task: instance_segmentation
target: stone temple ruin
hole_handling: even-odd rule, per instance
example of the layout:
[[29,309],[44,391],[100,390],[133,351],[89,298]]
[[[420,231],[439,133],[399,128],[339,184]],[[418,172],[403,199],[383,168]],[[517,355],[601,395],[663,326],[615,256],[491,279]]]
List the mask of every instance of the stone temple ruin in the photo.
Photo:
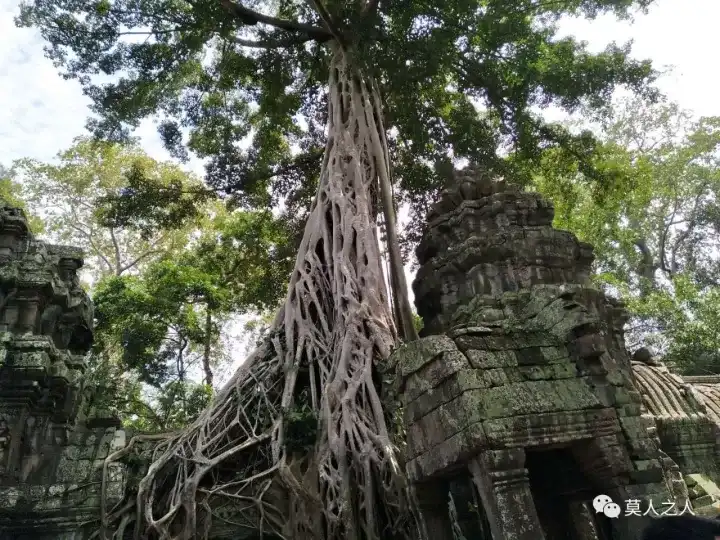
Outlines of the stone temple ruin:
[[[659,513],[669,509],[661,504],[670,499],[680,513],[690,497],[697,508],[712,505],[717,489],[716,463],[720,454],[717,381],[692,384],[649,360],[633,362],[625,348],[623,328],[627,315],[620,304],[589,285],[592,246],[579,242],[573,234],[552,229],[553,206],[541,198],[471,172],[459,175],[454,186],[446,191],[428,218],[427,231],[416,253],[421,266],[414,283],[417,309],[425,322],[423,339],[402,346],[394,353],[407,433],[408,476],[415,485],[432,538],[451,539],[454,520],[467,538],[520,539],[637,539],[645,523],[640,516],[612,520],[592,510],[592,499],[604,493],[624,507],[627,500],[638,500],[643,514],[651,501]],[[469,504],[476,509],[473,517],[465,510]]]
[[[82,253],[77,248],[44,244],[29,234],[26,218],[20,210],[0,204],[0,539],[38,539],[81,538],[78,524],[97,521],[99,509],[99,488],[104,459],[113,449],[124,445],[124,432],[118,429],[120,421],[92,408],[83,381],[87,355],[92,345],[93,309],[89,298],[80,285],[76,271],[83,265]],[[111,470],[110,494],[122,495],[122,474]]]
[[[421,265],[414,286],[418,312],[424,320],[424,338],[398,347],[388,363],[396,372],[394,392],[402,404],[407,437],[406,466],[430,537],[434,540],[474,539],[481,540],[635,540],[648,517],[632,516],[611,519],[593,510],[592,499],[606,493],[625,511],[627,500],[637,500],[640,514],[646,512],[650,502],[659,513],[667,510],[666,501],[674,502],[676,512],[690,506],[696,513],[719,514],[720,378],[679,377],[642,350],[630,356],[625,347],[623,329],[627,316],[621,304],[589,285],[593,249],[570,233],[552,229],[553,206],[536,194],[527,193],[470,169],[461,172],[428,217],[427,231],[416,253]],[[104,481],[111,503],[120,500],[132,476],[122,464],[105,465],[105,457],[126,446],[126,435],[116,418],[92,407],[94,390],[84,383],[85,362],[92,343],[92,306],[76,278],[83,256],[77,249],[45,244],[31,237],[23,212],[0,203],[0,540],[88,540],[100,525],[100,488]],[[227,530],[213,527],[210,538],[236,538]]]

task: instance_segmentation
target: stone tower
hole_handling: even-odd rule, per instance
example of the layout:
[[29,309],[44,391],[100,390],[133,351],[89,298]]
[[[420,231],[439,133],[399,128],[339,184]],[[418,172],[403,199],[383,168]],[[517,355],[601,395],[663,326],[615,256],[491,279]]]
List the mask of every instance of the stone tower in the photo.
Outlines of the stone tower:
[[[570,233],[552,229],[553,206],[536,194],[526,193],[473,169],[460,172],[429,216],[427,230],[416,252],[421,266],[413,285],[418,313],[424,318],[424,338],[399,348],[394,355],[408,439],[408,475],[416,487],[431,538],[449,538],[448,491],[463,478],[472,479],[481,529],[471,527],[465,536],[502,540],[550,540],[562,538],[631,540],[637,538],[647,518],[631,516],[612,519],[595,513],[591,504],[596,495],[606,494],[625,511],[627,501],[637,501],[644,513],[651,501],[658,510],[668,500],[682,508],[687,502],[687,490],[675,463],[659,449],[654,419],[645,413],[625,346],[622,326],[627,318],[622,306],[588,284],[593,249]],[[463,512],[455,499],[457,516]]]
[[[23,211],[8,206],[0,199],[0,538],[4,540],[70,540],[86,538],[89,531],[98,529],[100,481],[104,459],[110,451],[124,445],[124,432],[118,429],[118,419],[88,411],[84,399],[88,389],[83,388],[83,376],[93,337],[93,309],[89,298],[80,286],[77,273],[83,262],[82,252],[76,248],[46,244],[32,237]],[[117,500],[122,491],[122,470],[109,471],[109,501]]]

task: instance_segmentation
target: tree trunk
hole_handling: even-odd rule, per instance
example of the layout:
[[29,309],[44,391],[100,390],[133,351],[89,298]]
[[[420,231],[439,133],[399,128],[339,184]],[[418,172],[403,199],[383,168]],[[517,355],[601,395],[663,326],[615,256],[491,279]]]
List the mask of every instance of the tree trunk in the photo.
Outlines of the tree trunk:
[[[194,424],[164,444],[138,489],[136,535],[148,530],[174,538],[194,538],[200,524],[205,525],[210,491],[215,502],[225,496],[234,505],[249,500],[247,514],[265,534],[278,534],[287,539],[366,540],[421,538],[409,493],[385,419],[375,372],[398,342],[383,275],[372,199],[374,191],[380,188],[391,242],[394,222],[390,197],[388,154],[377,87],[349,64],[348,54],[336,46],[330,64],[328,137],[318,192],[311,209],[283,308],[279,311],[267,339],[255,350]],[[311,410],[318,423],[315,444],[298,449],[297,411]],[[406,290],[394,290],[398,299],[397,311],[405,332],[414,333]],[[405,286],[398,250],[394,254],[393,286]]]
[[205,376],[205,384],[212,387],[213,381],[213,374],[210,363],[211,348],[212,312],[209,306],[209,304],[206,308],[205,335],[205,339],[203,355],[203,368]]
[[[402,517],[396,510],[408,507],[404,485],[385,421],[379,394],[372,377],[378,363],[386,359],[397,340],[384,282],[372,203],[372,191],[380,184],[390,241],[397,240],[389,188],[388,149],[382,124],[381,101],[375,85],[353,69],[346,54],[337,48],[330,68],[328,141],[320,182],[320,189],[304,237],[285,308],[286,378],[283,406],[290,406],[299,394],[295,379],[299,367],[308,365],[310,374],[309,403],[319,411],[320,429],[313,465],[319,472],[318,490],[324,514],[324,539],[370,539],[403,536],[403,531],[392,529]],[[405,284],[398,249],[390,257],[397,266],[391,279],[394,284]],[[408,307],[399,303],[398,310],[402,324],[414,332]],[[301,538],[301,530],[288,531],[293,538]],[[397,290],[396,297],[407,299],[405,291]]]

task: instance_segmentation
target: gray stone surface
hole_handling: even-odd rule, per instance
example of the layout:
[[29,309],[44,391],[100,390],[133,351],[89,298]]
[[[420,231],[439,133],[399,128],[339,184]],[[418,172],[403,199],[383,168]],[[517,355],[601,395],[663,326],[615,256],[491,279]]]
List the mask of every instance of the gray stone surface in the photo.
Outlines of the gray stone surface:
[[[553,207],[536,194],[524,193],[475,169],[461,172],[429,216],[427,231],[416,252],[421,266],[413,285],[418,311],[424,322],[423,339],[399,348],[391,361],[398,366],[397,390],[403,403],[407,437],[409,479],[418,485],[429,485],[446,476],[471,475],[497,538],[555,538],[570,533],[575,538],[596,538],[601,523],[575,517],[569,531],[558,531],[559,515],[587,507],[596,494],[605,493],[617,500],[638,499],[659,509],[664,501],[673,500],[682,508],[690,495],[675,453],[660,448],[668,440],[659,410],[648,414],[636,368],[625,348],[623,327],[628,317],[622,305],[589,285],[592,247],[577,240],[572,234],[552,229]],[[565,500],[553,484],[563,484],[562,473],[546,475],[554,452],[559,466],[575,464],[573,489],[587,499]],[[709,440],[712,421],[699,422],[700,416],[688,410],[687,440]],[[613,524],[615,539],[637,539],[643,519]],[[708,476],[713,452],[696,453],[694,466]],[[697,394],[712,392],[709,385],[694,385]],[[555,497],[554,510],[541,500]],[[537,486],[543,477],[543,496],[538,498]],[[427,516],[434,523],[443,522],[438,516]]]
[[[100,505],[99,498],[105,457],[125,445],[125,435],[116,418],[108,418],[88,410],[84,397],[92,396],[93,389],[84,387],[83,378],[86,357],[92,344],[93,309],[89,298],[80,286],[77,273],[83,262],[82,251],[72,247],[48,245],[31,237],[22,212],[0,203],[0,473],[0,539],[81,540],[98,527]],[[107,471],[108,505],[118,501],[123,494],[124,469],[116,465]]]
[[[720,376],[680,377],[643,350],[636,352],[632,366],[636,381],[646,411],[654,417],[657,425],[657,435],[663,450],[678,466],[679,470],[686,478],[694,477],[693,487],[689,489],[694,508],[705,513],[720,513],[720,416]],[[702,478],[702,487],[697,487],[697,478]]]

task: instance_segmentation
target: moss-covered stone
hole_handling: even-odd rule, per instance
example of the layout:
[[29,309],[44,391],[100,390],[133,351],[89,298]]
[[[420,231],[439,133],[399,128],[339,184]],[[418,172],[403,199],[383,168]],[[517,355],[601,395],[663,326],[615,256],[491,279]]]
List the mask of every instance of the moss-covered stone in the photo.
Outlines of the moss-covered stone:
[[400,378],[404,380],[410,375],[418,371],[440,354],[444,352],[458,351],[455,343],[447,336],[441,335],[439,336],[430,336],[408,343],[403,344],[394,351],[392,361],[397,367]]
[[[506,197],[495,184],[479,181],[483,189],[470,189],[464,176],[461,203],[457,197],[444,196],[417,251],[421,267],[413,286],[418,310],[424,321],[423,333],[450,337],[468,360],[468,366],[442,364],[441,356],[404,361],[415,368],[403,396],[410,454],[408,472],[413,481],[425,481],[466,466],[470,456],[519,452],[524,447],[573,446],[586,471],[604,471],[606,484],[624,485],[629,496],[657,502],[688,496],[676,463],[659,449],[655,419],[645,415],[621,329],[627,319],[622,306],[589,285],[592,247],[577,240],[572,234],[552,229],[552,206],[534,195],[514,192]],[[519,507],[528,504],[526,486],[518,476],[523,467],[521,458],[517,464],[494,463],[485,478],[487,496],[509,501]],[[538,523],[521,525],[518,511],[501,534],[514,538],[523,527],[531,531]],[[491,471],[498,478],[514,478],[500,491],[494,491]],[[701,435],[699,430],[685,429],[685,439]],[[535,512],[525,507],[521,513],[526,518]],[[477,201],[466,200],[473,193]]]
[[[102,469],[106,456],[125,445],[124,434],[113,427],[92,429],[85,420],[88,415],[80,396],[93,392],[91,388],[84,388],[83,377],[86,356],[92,344],[93,309],[89,298],[80,285],[76,271],[82,266],[82,251],[71,247],[49,245],[35,239],[28,232],[22,212],[0,205],[0,362],[3,368],[0,374],[0,536],[14,538],[18,535],[45,540],[86,540],[99,516]],[[124,489],[123,465],[115,465],[107,479],[110,506],[118,501]]]

